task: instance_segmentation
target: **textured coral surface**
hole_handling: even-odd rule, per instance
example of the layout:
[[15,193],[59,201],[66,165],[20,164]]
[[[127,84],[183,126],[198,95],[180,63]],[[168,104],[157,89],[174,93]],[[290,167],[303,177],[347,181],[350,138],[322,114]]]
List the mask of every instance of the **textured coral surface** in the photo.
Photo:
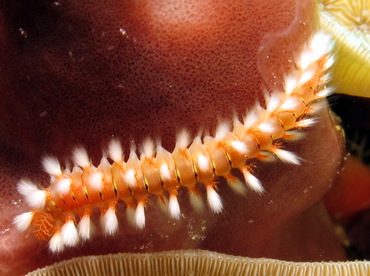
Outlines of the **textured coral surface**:
[[219,192],[224,201],[225,211],[219,215],[205,214],[195,215],[190,208],[186,194],[180,195],[180,204],[184,213],[183,218],[178,222],[170,220],[153,203],[147,211],[147,227],[142,231],[133,228],[120,216],[120,234],[109,239],[99,236],[92,242],[59,255],[50,255],[46,244],[15,230],[11,223],[13,216],[27,209],[14,188],[19,178],[30,177],[47,186],[47,179],[40,169],[40,158],[48,153],[65,159],[76,144],[85,145],[96,163],[103,148],[112,136],[119,137],[127,150],[132,139],[139,143],[147,136],[161,139],[165,147],[172,151],[177,131],[185,126],[195,135],[199,130],[213,131],[219,118],[231,119],[235,112],[241,116],[262,97],[263,87],[271,91],[282,88],[282,78],[290,68],[303,43],[309,38],[316,26],[313,1],[251,1],[64,1],[34,1],[0,1],[0,148],[1,206],[0,265],[2,274],[20,273],[76,255],[128,251],[142,252],[186,248],[204,248],[232,254],[300,260],[315,260],[342,259],[343,255],[332,233],[331,225],[324,210],[317,202],[333,183],[341,157],[341,141],[325,109],[320,116],[318,124],[309,131],[304,139],[288,147],[305,160],[301,166],[290,166],[278,162],[256,167],[256,174],[264,184],[267,192],[262,196],[249,192],[246,198],[235,195],[220,183]]

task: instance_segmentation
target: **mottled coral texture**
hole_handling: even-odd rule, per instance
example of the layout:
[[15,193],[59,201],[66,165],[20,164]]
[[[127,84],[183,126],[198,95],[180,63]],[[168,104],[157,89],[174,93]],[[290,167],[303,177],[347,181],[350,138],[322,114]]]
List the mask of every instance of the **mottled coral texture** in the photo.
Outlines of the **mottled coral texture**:
[[[41,151],[51,153],[64,154],[78,142],[96,152],[113,135],[118,135],[128,147],[129,138],[139,142],[148,135],[162,139],[171,149],[177,131],[182,127],[189,127],[195,135],[198,130],[214,130],[218,118],[231,118],[234,111],[241,115],[260,97],[262,86],[273,87],[275,83],[280,84],[282,75],[302,43],[308,38],[314,25],[311,14],[313,6],[308,0],[295,6],[293,1],[127,1],[62,1],[59,6],[46,1],[37,1],[38,5],[24,1],[7,4],[3,14],[3,42],[0,46],[2,55],[1,90],[1,140],[5,143],[14,145],[39,157]],[[25,33],[21,34],[20,27]]]

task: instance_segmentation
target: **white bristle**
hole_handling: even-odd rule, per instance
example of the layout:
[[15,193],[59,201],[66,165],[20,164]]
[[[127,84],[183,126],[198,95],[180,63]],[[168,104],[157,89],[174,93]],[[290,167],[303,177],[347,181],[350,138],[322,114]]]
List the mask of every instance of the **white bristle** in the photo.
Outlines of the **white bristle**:
[[116,215],[115,208],[113,207],[109,207],[107,211],[106,211],[104,215],[102,215],[100,221],[101,221],[101,225],[105,234],[110,235],[112,235],[117,232],[119,224],[118,225],[118,220]]
[[169,205],[168,203],[169,212],[172,218],[177,219],[179,219],[181,214],[180,209],[180,208],[177,197],[175,194],[171,194],[169,198]]
[[91,188],[96,191],[100,191],[102,190],[104,185],[103,180],[103,173],[99,171],[95,171],[89,176],[88,183]]
[[246,144],[240,141],[232,141],[231,144],[232,147],[240,153],[242,154],[246,154],[248,152],[248,148],[247,148]]
[[286,136],[285,139],[293,141],[297,141],[303,138],[304,136],[305,138],[305,133],[301,132],[303,131],[295,130],[288,130],[290,131],[286,131],[285,136]]
[[254,191],[258,193],[263,193],[264,191],[264,189],[260,181],[252,174],[250,172],[248,169],[244,168],[242,171],[246,182],[250,188]]
[[63,241],[66,246],[75,246],[78,242],[79,240],[79,236],[75,225],[73,221],[72,220],[68,220],[61,228],[60,233],[61,231],[61,236]]
[[163,180],[161,181],[170,181],[171,179],[171,174],[167,164],[166,165],[165,163],[160,166],[160,171],[159,171],[161,179]]
[[203,200],[199,193],[194,193],[196,192],[189,191],[189,195],[190,203],[195,212],[201,213],[204,209],[204,205]]
[[141,151],[145,156],[145,157],[150,158],[154,156],[155,152],[155,146],[153,140],[149,138],[146,138],[142,144]]
[[219,213],[222,211],[223,207],[221,199],[219,195],[214,189],[212,186],[207,186],[207,200],[211,210],[215,213]]
[[332,66],[335,62],[335,57],[333,56],[329,56],[324,65],[324,70],[326,70],[331,67],[332,67]]
[[226,122],[222,122],[218,124],[215,135],[215,139],[219,140],[223,140],[230,132],[230,124],[229,124]]
[[245,186],[237,177],[231,176],[226,177],[226,178],[228,185],[231,189],[231,190],[237,194],[245,196],[247,191]]
[[81,219],[78,225],[78,230],[79,234],[83,241],[91,238],[93,233],[93,226],[91,220],[90,215],[85,214]]
[[135,224],[137,228],[142,229],[144,228],[145,224],[145,215],[144,204],[143,202],[139,202],[136,208],[135,213]]
[[284,83],[285,89],[285,93],[289,95],[293,93],[296,88],[297,88],[298,82],[297,78],[292,76],[287,76],[285,79],[285,85]]
[[90,166],[90,161],[87,152],[84,148],[80,147],[82,148],[76,148],[73,152],[73,160],[74,164],[81,167],[82,168],[86,168]]
[[212,170],[210,162],[208,158],[202,154],[199,154],[198,157],[198,163],[199,169],[203,172],[208,172]]
[[62,179],[58,179],[56,183],[56,191],[59,193],[64,195],[70,192],[70,186],[72,182],[73,181],[69,178],[60,178]]
[[260,152],[260,160],[263,160],[263,162],[275,162],[277,159],[275,155],[270,152],[266,151],[262,151],[264,152]]
[[307,118],[296,122],[295,125],[296,128],[307,128],[312,126],[318,121],[314,118]]
[[311,70],[312,71],[305,71],[301,76],[299,82],[300,85],[302,85],[309,81],[310,80],[315,76],[315,72]]
[[279,106],[281,98],[281,93],[280,93],[274,92],[276,93],[272,93],[270,96],[266,96],[265,98],[267,110],[270,112],[274,112]]
[[280,108],[280,110],[287,111],[292,111],[297,109],[299,105],[299,103],[296,98],[292,97],[288,97],[283,103]]
[[313,102],[310,106],[310,109],[309,113],[310,115],[314,115],[318,112],[322,110],[327,107],[327,105],[326,101],[318,101],[314,103]]
[[62,174],[61,167],[59,162],[56,158],[52,157],[45,157],[42,161],[42,163],[44,171],[51,175],[56,176],[58,176]]
[[177,136],[176,143],[176,148],[184,149],[185,148],[189,145],[191,140],[190,139],[190,135],[188,131],[184,129],[182,131],[181,130]]
[[[328,83],[331,79],[332,81],[332,72],[330,71],[331,72],[327,72],[322,76],[321,77],[321,83],[327,84],[325,83]],[[330,87],[331,90],[334,87]],[[323,89],[318,90],[320,91]]]
[[135,187],[137,185],[136,176],[136,171],[132,168],[128,170],[127,170],[124,175],[124,178],[127,184],[131,187]]
[[256,111],[256,108],[255,108],[250,111],[249,111],[243,121],[244,125],[247,129],[253,127],[257,122],[259,118],[259,117]]
[[111,165],[108,160],[107,157],[108,156],[103,155],[99,164],[97,168],[97,169],[102,171],[103,175],[104,178],[104,172],[109,171],[110,171],[111,167]]
[[38,189],[36,185],[30,181],[22,180],[18,183],[17,188],[18,192],[22,195],[30,206],[36,208],[43,208],[45,205],[47,191]]
[[13,222],[19,231],[25,231],[29,226],[33,218],[34,212],[27,212],[19,215],[14,218]]
[[315,34],[311,41],[310,46],[312,53],[312,57],[313,61],[315,61],[322,57],[326,54],[331,50],[333,45],[332,43],[331,36],[322,32],[320,32]]
[[108,148],[108,155],[114,162],[118,163],[122,162],[123,156],[123,150],[121,144],[118,140],[114,139],[109,143]]
[[289,151],[284,150],[276,148],[276,149],[273,150],[273,153],[282,161],[286,163],[297,165],[300,165],[300,162],[298,157],[293,153]]
[[276,130],[272,124],[268,123],[262,123],[258,125],[258,129],[263,132],[266,133],[271,134],[275,132]]
[[331,95],[332,93],[333,95],[334,89],[335,88],[327,87],[326,87],[316,94],[316,97],[319,98],[325,98]]
[[298,62],[298,65],[302,71],[306,71],[310,64],[311,64],[312,60],[312,53],[307,51],[306,51],[302,53],[300,58]]
[[64,244],[60,231],[56,231],[50,240],[49,243],[49,248],[53,253],[57,253],[62,252],[64,248]]

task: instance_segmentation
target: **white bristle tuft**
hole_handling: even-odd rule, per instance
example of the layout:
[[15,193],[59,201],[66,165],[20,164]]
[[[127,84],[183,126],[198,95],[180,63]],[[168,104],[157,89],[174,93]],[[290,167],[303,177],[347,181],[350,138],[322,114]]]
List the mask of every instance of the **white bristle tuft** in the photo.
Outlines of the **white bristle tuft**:
[[293,153],[289,151],[284,150],[276,148],[273,151],[273,152],[279,159],[285,163],[293,164],[296,165],[300,165],[300,162],[298,157]]
[[214,189],[212,186],[207,186],[207,200],[211,210],[215,213],[219,213],[222,211],[223,207],[221,199],[219,195]]
[[203,200],[199,193],[194,193],[196,192],[189,191],[190,204],[194,210],[195,211],[199,213],[203,212],[204,208],[204,205]]
[[75,225],[73,221],[71,220],[69,220],[62,226],[60,231],[63,242],[66,246],[74,246],[78,243],[79,239],[79,236]]
[[19,231],[25,231],[30,225],[33,218],[34,212],[27,212],[19,215],[14,218],[13,222]]
[[103,175],[102,176],[104,179],[104,173],[105,171],[109,171],[111,169],[111,165],[108,160],[106,155],[103,155],[99,164],[97,168],[99,170],[101,170]]
[[108,155],[114,162],[118,163],[122,162],[123,156],[123,151],[121,143],[118,140],[114,139],[109,143],[108,148]]
[[49,243],[49,249],[54,253],[58,253],[63,251],[64,249],[64,244],[60,231],[56,231],[50,240]]
[[30,206],[36,208],[42,208],[45,206],[47,191],[38,189],[36,185],[30,181],[22,180],[18,183],[17,188],[18,192],[22,195]]
[[175,194],[171,194],[169,198],[169,202],[168,206],[170,215],[171,217],[178,220],[180,217],[181,213],[180,208],[177,197]]
[[334,93],[334,88],[330,87],[326,87],[316,94],[316,98],[325,98],[329,96]]
[[[332,72],[330,71],[331,72],[326,72],[325,75],[321,76],[321,83],[324,84],[328,83],[331,79],[332,81]],[[323,89],[321,88],[320,90],[319,88],[319,92]],[[334,87],[330,87],[331,89]]]
[[274,112],[279,106],[281,99],[281,93],[273,92],[270,96],[266,96],[265,98],[267,110],[270,112]]
[[137,184],[136,175],[136,171],[132,168],[128,170],[127,170],[124,175],[124,178],[127,184],[131,187],[135,187]]
[[256,108],[253,109],[247,113],[247,114],[244,118],[243,123],[244,125],[247,129],[253,127],[258,121],[259,117],[256,111]]
[[300,58],[298,62],[298,65],[302,71],[306,71],[310,64],[311,64],[312,60],[312,53],[308,51],[306,51],[302,53]]
[[242,154],[246,154],[248,152],[248,148],[247,148],[246,144],[240,141],[232,141],[231,144],[232,147],[240,153]]
[[324,65],[324,70],[326,70],[331,67],[332,67],[335,62],[335,57],[333,56],[329,56]]
[[212,171],[211,165],[209,159],[205,156],[203,154],[199,154],[198,157],[198,163],[199,169],[203,172],[207,172]]
[[81,147],[82,148],[76,148],[73,153],[73,160],[74,164],[82,168],[86,168],[90,166],[90,162],[86,149]]
[[231,176],[226,177],[226,178],[228,185],[233,192],[240,195],[245,196],[247,192],[245,185],[245,184],[236,177],[232,176]]
[[230,132],[230,124],[229,124],[226,122],[222,122],[218,124],[215,135],[215,139],[219,140],[223,140]]
[[313,118],[307,118],[296,122],[295,125],[296,128],[307,128],[313,126],[317,121],[317,119]]
[[45,157],[42,161],[42,163],[44,171],[51,175],[56,176],[58,176],[62,174],[61,167],[59,162],[56,158],[52,157]]
[[187,147],[190,143],[190,141],[191,141],[189,132],[187,130],[183,129],[182,132],[181,130],[177,136],[176,143],[176,148],[178,148],[182,149],[187,148]]
[[292,141],[297,141],[303,138],[306,134],[301,131],[297,130],[288,130],[290,131],[286,131],[284,139]]
[[87,240],[91,238],[93,234],[93,227],[90,216],[91,215],[85,214],[81,219],[78,225],[78,230],[79,234],[82,239],[83,240]]
[[260,181],[252,174],[250,172],[247,168],[245,168],[242,170],[246,183],[251,189],[256,192],[261,194],[262,193],[264,192],[264,189]]
[[312,53],[312,62],[316,61],[322,57],[326,54],[332,49],[333,45],[331,38],[331,36],[322,32],[319,32],[314,35],[311,41],[310,46]]
[[153,140],[149,138],[146,138],[142,144],[141,149],[141,153],[145,155],[145,157],[150,158],[154,156],[155,152],[155,146]]
[[162,164],[160,167],[160,171],[159,171],[161,179],[163,180],[161,181],[170,181],[171,179],[171,174],[167,164]]
[[292,97],[288,97],[283,103],[280,108],[280,110],[291,111],[298,109],[299,103],[296,98]]
[[135,224],[137,228],[142,229],[145,227],[145,212],[144,208],[145,206],[143,202],[139,202],[136,208],[135,213]]
[[113,207],[109,207],[107,211],[106,211],[104,215],[102,215],[100,220],[104,233],[108,235],[112,235],[116,233],[118,229],[119,223],[118,225],[118,220],[116,215],[115,208]]
[[104,185],[103,180],[103,173],[99,171],[95,171],[89,176],[88,183],[91,188],[96,191],[100,191],[102,190]]
[[285,92],[286,94],[291,95],[295,90],[297,88],[298,82],[297,78],[292,76],[287,76],[285,79],[285,85],[284,83]]
[[277,159],[275,155],[270,152],[266,151],[264,151],[260,153],[259,159],[262,160],[267,163],[268,162],[275,162]]
[[59,193],[64,195],[70,192],[70,188],[72,181],[70,178],[60,178],[62,179],[58,179],[56,183],[56,191]]
[[314,115],[327,107],[327,105],[326,101],[318,101],[314,103],[313,102],[310,106],[310,110],[309,113],[310,115]]
[[311,70],[312,71],[305,71],[302,75],[299,80],[299,84],[302,85],[304,84],[313,78],[315,74],[315,72]]
[[258,125],[258,129],[263,132],[266,133],[271,134],[275,132],[276,130],[276,128],[272,125],[269,123],[262,123]]

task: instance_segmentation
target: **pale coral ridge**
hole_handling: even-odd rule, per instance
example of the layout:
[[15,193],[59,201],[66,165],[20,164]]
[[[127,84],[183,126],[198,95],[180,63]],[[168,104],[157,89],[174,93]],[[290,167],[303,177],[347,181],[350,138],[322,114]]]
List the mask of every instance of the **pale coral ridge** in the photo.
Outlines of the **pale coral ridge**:
[[[327,70],[333,62],[330,52],[332,46],[329,36],[318,32],[305,47],[295,64],[295,68],[285,79],[284,91],[274,92],[265,96],[265,108],[257,105],[241,121],[235,117],[232,126],[225,122],[219,124],[214,136],[197,136],[191,142],[190,135],[185,131],[180,132],[176,141],[175,149],[171,153],[149,139],[143,142],[139,157],[135,148],[131,149],[128,160],[124,160],[122,147],[118,140],[113,140],[109,145],[107,153],[96,168],[83,148],[77,148],[73,154],[73,169],[63,169],[57,159],[50,157],[43,159],[43,167],[51,177],[50,186],[42,190],[29,180],[21,180],[18,184],[18,191],[22,194],[32,210],[15,217],[14,222],[19,230],[23,231],[31,227],[38,238],[49,240],[49,249],[54,252],[60,252],[67,246],[75,246],[81,241],[92,238],[94,228],[91,216],[94,208],[99,208],[101,213],[100,221],[103,232],[108,235],[114,234],[120,228],[116,212],[118,202],[123,202],[126,207],[126,213],[129,220],[134,226],[142,229],[145,225],[145,209],[150,195],[155,195],[161,204],[167,207],[169,215],[176,220],[182,215],[178,199],[179,187],[187,188],[192,207],[197,210],[204,208],[201,193],[198,188],[200,183],[204,184],[208,204],[212,212],[217,213],[221,212],[223,207],[221,198],[217,192],[217,177],[223,177],[235,192],[243,194],[247,187],[261,194],[264,190],[261,183],[253,174],[247,161],[255,159],[261,161],[270,160],[275,156],[287,164],[300,165],[300,159],[293,153],[281,148],[282,141],[293,141],[299,137],[303,129],[310,127],[315,123],[315,113],[325,107],[323,100],[331,91],[325,87],[328,77]],[[242,171],[246,185],[231,173],[233,168]]]

